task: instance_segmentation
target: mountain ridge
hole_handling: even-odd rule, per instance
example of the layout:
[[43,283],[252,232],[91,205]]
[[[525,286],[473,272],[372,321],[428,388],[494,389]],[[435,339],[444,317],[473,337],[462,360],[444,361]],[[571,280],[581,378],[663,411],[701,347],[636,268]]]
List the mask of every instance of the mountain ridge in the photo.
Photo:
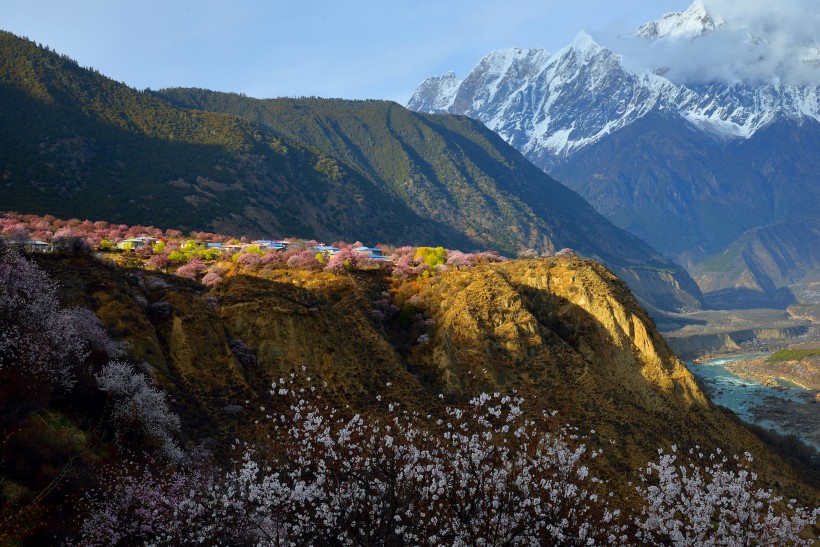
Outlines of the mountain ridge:
[[[666,255],[691,264],[692,258],[714,254],[732,244],[732,239],[757,226],[816,218],[818,213],[811,205],[820,201],[820,187],[816,179],[820,121],[820,85],[776,78],[756,83],[702,79],[677,83],[667,77],[675,65],[637,68],[635,62],[596,42],[587,33],[580,33],[573,42],[550,56],[543,50],[509,49],[489,53],[462,80],[453,74],[423,81],[408,103],[409,109],[462,114],[481,120],[535,164],[579,193],[613,223],[636,234]],[[640,28],[630,39],[639,41],[645,51],[687,48],[707,48],[711,40],[754,41],[749,47],[761,49],[763,68],[770,61],[765,44],[712,13],[699,0],[687,9]],[[539,59],[529,66],[523,59]]]
[[[441,184],[430,174],[451,168],[448,161],[454,152],[442,149],[435,139],[425,143],[416,138],[417,131],[396,131],[394,125],[405,126],[400,120],[414,119],[408,111],[390,103],[308,99],[277,99],[261,100],[195,89],[169,89],[157,93],[182,106],[231,113],[262,124],[293,139],[306,143],[359,169],[362,174],[384,181],[398,193],[406,187],[405,177],[411,176],[416,187]],[[587,204],[577,200],[578,196],[550,178],[546,178],[519,154],[509,154],[504,147],[491,145],[493,161],[480,161],[481,169],[466,167],[465,176],[486,185],[485,179],[508,192],[507,197],[497,196],[487,185],[482,191],[497,204],[491,208],[478,199],[464,205],[487,222],[510,224],[503,212],[519,201],[538,218],[550,219],[549,237],[560,243],[550,250],[568,246],[589,257],[598,258],[631,283],[648,303],[659,300],[671,281],[677,298],[687,306],[697,306],[697,288],[680,274],[679,267],[666,259],[659,259],[637,239],[611,238],[604,232],[609,229],[595,221]],[[429,116],[420,120],[422,131],[435,131],[473,156],[488,154],[487,143],[503,142],[498,136],[466,117]],[[409,162],[398,172],[381,162],[378,157],[392,146],[402,150]],[[378,155],[373,153],[371,137],[374,133],[380,135]],[[468,123],[470,139],[464,139],[462,125]],[[428,204],[421,203],[412,207],[421,214]],[[519,227],[512,226],[513,233],[527,237]],[[579,233],[573,236],[568,231],[573,224]],[[457,187],[444,193],[459,192]],[[378,114],[382,109],[391,115]]]
[[510,255],[530,247],[540,254],[571,246],[586,256],[600,258],[629,280],[650,305],[661,309],[699,307],[701,295],[695,284],[681,268],[599,216],[580,196],[546,176],[481,124],[464,117],[420,115],[388,101],[295,100],[276,103],[253,102],[237,95],[219,95],[250,106],[253,112],[262,104],[280,105],[284,122],[275,128],[241,116],[171,105],[168,95],[136,91],[5,32],[0,65],[0,101],[7,116],[0,149],[0,172],[5,173],[0,195],[6,209],[192,229],[246,233],[254,237],[288,236],[381,243],[427,245],[466,249],[495,248]]

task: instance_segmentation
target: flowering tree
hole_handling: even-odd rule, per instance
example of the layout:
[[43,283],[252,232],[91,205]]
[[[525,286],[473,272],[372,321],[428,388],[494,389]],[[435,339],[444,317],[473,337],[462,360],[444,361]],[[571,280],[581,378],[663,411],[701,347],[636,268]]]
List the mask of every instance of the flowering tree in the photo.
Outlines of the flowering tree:
[[601,453],[587,450],[574,427],[557,428],[553,414],[526,416],[520,398],[484,393],[464,407],[447,407],[439,418],[406,412],[391,403],[380,416],[345,413],[323,403],[312,385],[297,386],[292,378],[274,385],[276,395],[288,403],[288,411],[270,417],[274,429],[270,446],[246,446],[225,469],[171,471],[163,479],[148,470],[119,470],[90,503],[91,510],[83,526],[83,543],[98,544],[108,542],[181,544],[211,540],[216,537],[235,543],[265,545],[303,544],[308,545],[657,545],[809,545],[798,534],[820,514],[787,505],[785,514],[774,509],[781,500],[753,487],[754,477],[742,464],[731,470],[712,457],[707,465],[674,466],[675,456],[664,454],[644,470],[646,482],[637,489],[644,502],[643,513],[630,524],[609,505],[606,484],[592,476],[585,462]]
[[178,276],[190,279],[194,279],[198,276],[205,272],[208,268],[202,260],[197,257],[192,257],[186,264],[178,268],[176,272]]
[[557,258],[572,258],[576,257],[576,255],[575,251],[569,248],[563,248],[557,252],[553,255]]
[[162,270],[166,270],[169,266],[171,262],[167,254],[153,254],[148,261],[148,265],[153,269]]
[[100,390],[109,394],[112,399],[112,416],[121,431],[135,424],[150,438],[159,444],[164,455],[170,459],[179,461],[182,457],[182,452],[173,436],[180,428],[179,417],[170,410],[165,397],[165,393],[154,386],[144,374],[136,372],[129,364],[118,361],[111,361],[95,376]]
[[[447,408],[439,420],[401,411],[397,405],[388,405],[386,417],[345,416],[321,402],[309,387],[285,386],[281,382],[276,394],[290,402],[289,411],[273,419],[277,450],[246,448],[228,469],[202,481],[176,474],[163,483],[150,474],[117,476],[94,502],[84,527],[84,541],[93,544],[100,531],[126,520],[118,530],[134,530],[132,537],[117,537],[124,541],[187,543],[228,528],[244,542],[262,545],[301,544],[427,544],[549,544],[576,545],[624,543],[624,527],[599,492],[603,483],[591,477],[583,461],[589,454],[572,429],[555,431],[548,416],[534,419],[524,417],[520,399],[484,394],[465,408]],[[209,517],[202,527],[193,529],[183,523],[202,521],[201,514]],[[137,529],[126,519],[136,518],[143,524]],[[177,509],[169,511],[171,499]],[[432,427],[418,426],[427,421]]]
[[250,252],[250,253],[241,254],[237,260],[237,264],[247,271],[253,272],[258,270],[262,264],[262,256],[258,254]]
[[517,257],[521,259],[534,259],[539,257],[538,252],[534,249],[530,248],[526,248],[521,250],[517,253]]
[[357,268],[360,260],[360,257],[348,247],[349,248],[342,248],[329,258],[325,267],[325,271],[336,273],[340,273]]
[[298,250],[289,256],[286,263],[289,268],[299,269],[311,271],[318,271],[322,269],[323,265],[316,259],[316,252],[308,249],[303,250]]
[[269,266],[275,268],[283,267],[286,263],[286,259],[285,255],[286,251],[278,250],[269,250],[262,258],[262,265]]
[[446,264],[457,269],[471,267],[477,261],[477,257],[472,254],[467,254],[460,251],[449,251]]
[[411,254],[402,254],[394,262],[393,275],[401,279],[405,279],[409,277],[419,275],[428,270],[428,266],[423,262],[416,262]]
[[0,374],[14,373],[34,381],[44,382],[66,390],[76,383],[75,368],[87,355],[86,347],[74,321],[75,311],[59,309],[56,284],[34,263],[10,251],[0,254]]
[[[755,486],[756,475],[748,469],[753,457],[746,452],[744,459],[725,457],[719,450],[705,459],[701,453],[690,464],[676,464],[676,447],[672,445],[672,455],[659,450],[658,462],[650,462],[643,471],[642,484],[637,488],[644,501],[644,507],[637,521],[640,531],[638,538],[651,544],[744,546],[749,545],[774,546],[789,545],[812,545],[813,541],[800,539],[799,534],[806,526],[815,522],[820,516],[820,507],[811,511],[793,506],[795,499],[778,509],[784,499]],[[697,447],[689,453],[694,459]]]
[[204,275],[202,281],[201,281],[203,285],[210,287],[216,286],[224,280],[216,271],[210,271]]

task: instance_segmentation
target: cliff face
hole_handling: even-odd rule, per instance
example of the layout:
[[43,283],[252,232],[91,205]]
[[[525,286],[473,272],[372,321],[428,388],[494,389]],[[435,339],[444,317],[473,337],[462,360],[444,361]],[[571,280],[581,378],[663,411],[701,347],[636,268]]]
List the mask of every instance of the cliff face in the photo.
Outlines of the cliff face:
[[477,275],[476,271],[453,272],[431,283],[422,294],[425,301],[429,301],[438,326],[433,348],[433,362],[448,377],[449,388],[466,382],[454,383],[454,372],[468,367],[473,355],[481,355],[491,368],[482,378],[489,388],[510,383],[510,369],[527,368],[531,361],[548,359],[555,366],[563,366],[560,360],[576,361],[586,373],[604,376],[608,381],[641,393],[642,400],[673,392],[682,403],[706,408],[710,405],[689,374],[656,331],[652,322],[622,282],[597,263],[577,260],[556,260],[552,261],[521,261],[485,268]]
[[613,479],[613,487],[625,494],[637,468],[673,444],[755,454],[758,471],[772,484],[777,479],[789,490],[802,488],[796,474],[724,411],[712,405],[624,284],[600,264],[579,259],[522,260],[443,272],[435,277],[399,282],[379,272],[356,272],[340,275],[279,270],[249,276],[236,274],[210,291],[190,282],[143,271],[124,274],[84,258],[68,265],[48,256],[42,262],[63,284],[66,303],[85,305],[95,310],[109,327],[130,343],[133,355],[148,362],[155,369],[155,381],[170,391],[191,441],[207,436],[233,439],[248,430],[258,407],[269,404],[270,383],[294,373],[327,383],[328,398],[365,410],[379,397],[431,413],[442,401],[459,401],[483,391],[518,392],[532,409],[557,410],[559,419],[589,433],[588,445],[604,448],[601,473]]

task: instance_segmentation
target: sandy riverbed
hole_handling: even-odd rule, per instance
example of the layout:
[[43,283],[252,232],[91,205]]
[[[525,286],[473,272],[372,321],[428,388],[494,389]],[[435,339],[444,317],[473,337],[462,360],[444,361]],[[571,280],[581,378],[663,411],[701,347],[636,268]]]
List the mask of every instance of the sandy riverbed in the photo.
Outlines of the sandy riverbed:
[[820,391],[820,357],[805,358],[799,361],[786,361],[774,363],[768,362],[766,357],[756,357],[751,359],[733,361],[726,364],[726,369],[742,378],[751,379],[763,385],[774,387],[788,387],[790,383],[810,391]]

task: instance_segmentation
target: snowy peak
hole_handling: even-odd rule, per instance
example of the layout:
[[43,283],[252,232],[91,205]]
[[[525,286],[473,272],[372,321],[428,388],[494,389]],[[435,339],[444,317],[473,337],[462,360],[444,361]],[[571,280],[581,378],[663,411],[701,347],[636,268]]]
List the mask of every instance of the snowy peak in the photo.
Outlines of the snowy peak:
[[576,35],[569,48],[583,55],[588,58],[596,54],[601,49],[600,45],[596,43],[592,36],[585,31],[582,31]]
[[495,50],[483,58],[471,72],[471,76],[479,73],[484,80],[497,80],[505,78],[516,78],[529,73],[541,66],[550,58],[550,54],[543,49],[507,48]]
[[647,23],[642,26],[633,34],[651,41],[662,39],[689,39],[696,38],[715,30],[725,27],[725,21],[719,17],[713,18],[708,12],[702,0],[696,0],[686,10],[664,14],[659,20]]
[[409,109],[438,113],[444,112],[467,115],[482,121],[506,140],[526,153],[565,157],[580,148],[630,123],[656,106],[660,97],[678,91],[663,79],[651,76],[639,76],[624,70],[619,56],[598,44],[589,34],[582,32],[568,45],[552,56],[542,49],[525,49],[513,48],[494,51],[484,57],[458,86],[454,93],[451,87],[443,91],[442,78],[427,79],[408,102]]
[[[820,48],[815,40],[794,36],[795,47],[784,48],[780,57],[772,56],[767,36],[757,31],[765,26],[746,24],[739,6],[731,17],[732,28],[699,0],[683,11],[664,15],[620,43],[633,47],[627,58],[599,44],[586,32],[579,33],[572,42],[552,55],[541,49],[506,48],[489,52],[462,81],[451,73],[424,81],[407,105],[411,110],[465,115],[481,121],[540,167],[550,169],[569,160],[574,154],[652,113],[676,117],[711,139],[747,139],[775,120],[811,118],[820,121],[820,89],[813,74],[820,74]],[[785,69],[794,65],[803,71],[803,84]],[[749,40],[757,34],[763,37],[759,46],[750,46]],[[641,52],[650,52],[648,57],[635,62]],[[770,40],[775,46],[783,41]]]
[[448,111],[452,105],[456,93],[461,83],[461,81],[452,70],[439,77],[430,77],[423,81],[416,90],[410,100],[410,103],[418,106],[415,110],[432,113],[443,113]]

